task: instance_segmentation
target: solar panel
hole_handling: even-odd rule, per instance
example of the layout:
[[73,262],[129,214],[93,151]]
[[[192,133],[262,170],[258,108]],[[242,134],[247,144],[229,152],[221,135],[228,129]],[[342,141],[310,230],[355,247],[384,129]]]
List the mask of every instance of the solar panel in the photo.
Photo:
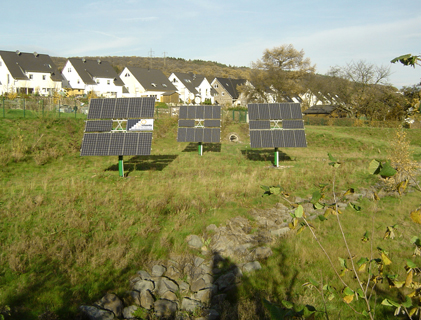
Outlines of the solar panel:
[[304,129],[304,124],[303,120],[283,120],[282,123],[282,127],[285,129]]
[[[153,129],[153,121],[152,119],[154,114],[155,98],[137,97],[139,98],[119,98],[91,99],[88,115],[88,119],[116,119],[114,120],[105,120],[87,121],[84,135],[81,148],[81,156],[134,155],[146,155],[150,154],[152,136],[152,132],[141,132]],[[118,122],[118,128],[123,132],[117,132],[113,131],[113,122]],[[127,118],[126,130],[131,132],[126,132],[123,127]]]
[[106,156],[109,154],[109,150],[111,135],[113,134],[109,133],[100,133],[102,134],[98,134],[97,139],[95,150],[93,155],[98,156]]
[[178,128],[177,139],[178,142],[187,142],[186,138],[187,132],[187,128]]
[[195,120],[186,119],[183,119],[179,120],[179,124],[178,122],[179,127],[194,127],[195,125]]
[[83,137],[81,148],[81,156],[85,156],[94,155],[96,144],[96,142],[98,135],[97,133],[85,133]]
[[179,119],[187,119],[187,106],[180,106],[179,111]]
[[249,126],[250,130],[261,129],[267,129],[269,130],[271,128],[269,120],[263,121],[254,120],[250,120],[249,122]]
[[[177,142],[220,142],[221,110],[220,106],[202,105],[196,106],[180,106],[179,113],[179,127],[177,137]],[[197,125],[195,120],[204,120],[202,125]]]
[[88,112],[87,119],[100,119],[101,117],[102,103],[103,103],[102,99],[91,99],[90,102]]
[[96,121],[87,121],[86,124],[85,128],[85,132],[100,132],[111,131],[113,123],[112,120],[98,120]]
[[204,127],[219,127],[221,126],[220,121],[221,120],[204,120]]
[[[304,126],[304,122],[302,119],[301,107],[299,103],[274,103],[272,104],[248,104],[249,119],[250,141],[252,148],[274,148],[297,147],[307,147]],[[272,122],[275,127],[270,127]],[[282,122],[282,128],[278,127]]]

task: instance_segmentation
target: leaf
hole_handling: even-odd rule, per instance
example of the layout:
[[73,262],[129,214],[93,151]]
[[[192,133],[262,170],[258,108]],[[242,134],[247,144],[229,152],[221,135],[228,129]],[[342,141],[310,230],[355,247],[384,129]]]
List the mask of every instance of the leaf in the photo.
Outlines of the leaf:
[[409,312],[409,316],[412,317],[418,310],[418,308],[414,307],[416,308],[412,308]]
[[352,208],[356,211],[358,212],[361,211],[361,207],[351,202],[349,203]]
[[318,282],[315,280],[311,278],[310,277],[309,282],[316,287],[319,287],[320,286]]
[[318,209],[322,209],[326,206],[324,205],[319,202],[317,202],[317,203],[313,205],[315,209],[320,210]]
[[369,261],[368,258],[362,257],[364,258],[360,258],[360,259],[357,263],[358,266],[360,266],[367,263]]
[[366,263],[362,264],[360,267],[359,265],[358,271],[360,272],[364,272],[366,268],[367,264]]
[[405,287],[410,287],[412,283],[413,277],[413,271],[412,269],[408,272],[405,282]]
[[392,300],[388,299],[384,299],[381,304],[386,306],[395,307],[400,307],[400,304]]
[[369,170],[368,168],[370,174],[379,174],[381,167],[381,163],[378,161],[374,159],[370,162],[369,166]]
[[410,215],[411,218],[414,223],[421,224],[421,209],[417,209],[417,210],[411,212]]
[[352,188],[350,188],[342,195],[345,196],[349,194],[354,194],[355,192],[356,191]]
[[338,258],[340,262],[340,264],[342,268],[346,268],[347,270],[346,260],[342,258],[338,257]]
[[298,219],[297,218],[293,218],[292,222],[290,223],[289,224],[289,228],[292,230],[294,230],[296,227],[298,223]]
[[347,296],[355,294],[354,293],[354,291],[348,287],[346,287],[343,291],[344,294],[347,295]]
[[348,304],[349,304],[353,301],[354,295],[349,295],[344,297],[343,296],[343,301]]
[[358,296],[362,298],[364,298],[364,296],[365,296],[363,291],[359,288],[358,287],[357,292]]
[[295,211],[295,215],[297,218],[301,218],[303,216],[304,210],[302,206],[303,205],[299,205]]
[[277,195],[281,193],[281,191],[279,187],[270,187],[269,189],[271,194]]
[[390,177],[395,175],[397,171],[391,166],[390,161],[389,161],[384,164],[383,164],[382,168],[379,173],[382,177]]
[[386,264],[386,266],[391,264],[392,262],[383,251],[381,254],[381,257],[384,264],[385,266]]
[[402,305],[403,307],[408,308],[412,307],[412,302],[411,297],[410,299],[407,295],[406,300],[403,304],[402,302]]
[[380,199],[380,198],[376,192],[373,192],[373,196],[375,201],[381,200]]
[[406,259],[406,264],[408,268],[415,269],[417,268],[417,265],[412,261],[408,259]]
[[262,185],[260,187],[266,192],[270,192],[270,187]]
[[383,238],[383,239],[387,239],[388,238],[393,239],[395,238],[395,234],[394,230],[395,230],[394,226],[390,226],[392,227],[387,227],[385,234]]
[[365,242],[369,241],[369,234],[367,230],[361,239],[361,241]]
[[320,216],[319,214],[318,219],[323,222],[324,221],[328,220],[325,216],[321,215]]
[[329,152],[328,154],[329,160],[333,162],[337,162],[337,161]]
[[336,211],[331,208],[328,208],[325,210],[324,217],[328,217],[330,214],[335,215],[337,215]]
[[319,201],[323,196],[321,192],[319,191],[315,191],[312,196],[312,198],[310,202],[314,204],[314,205],[319,202]]
[[301,226],[297,231],[297,235],[301,233],[303,230],[304,232],[305,226]]
[[405,282],[406,281],[393,281],[394,286],[397,288],[402,288],[404,286]]
[[294,305],[290,302],[285,300],[282,300],[282,304],[288,309],[292,309]]
[[402,196],[402,194],[405,190],[407,186],[408,182],[408,180],[404,180],[399,183],[398,184],[396,188],[400,196],[401,194]]

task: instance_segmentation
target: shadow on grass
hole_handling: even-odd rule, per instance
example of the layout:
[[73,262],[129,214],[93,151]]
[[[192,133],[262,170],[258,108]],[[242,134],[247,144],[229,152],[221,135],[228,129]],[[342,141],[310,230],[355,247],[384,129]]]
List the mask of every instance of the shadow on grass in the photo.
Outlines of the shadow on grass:
[[[204,143],[203,146],[203,152],[221,152],[221,144],[219,143]],[[198,152],[198,143],[194,143],[192,142],[191,144],[190,142],[182,152]]]
[[[274,161],[274,150],[262,149],[244,149],[246,150],[241,150],[241,152],[248,160],[255,161]],[[279,161],[292,161],[291,157],[289,156],[285,153],[281,151],[277,151],[279,152]]]
[[[175,155],[150,155],[148,156],[135,156],[127,160],[124,160],[124,164],[125,176],[127,176],[133,171],[146,171],[150,170],[155,171],[161,171],[171,163],[179,156]],[[106,168],[105,171],[119,171],[118,163]]]

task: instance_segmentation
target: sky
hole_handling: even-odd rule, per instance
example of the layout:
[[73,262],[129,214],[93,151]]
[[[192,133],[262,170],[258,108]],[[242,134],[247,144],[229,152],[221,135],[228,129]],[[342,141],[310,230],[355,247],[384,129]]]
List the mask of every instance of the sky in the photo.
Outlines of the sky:
[[349,63],[361,61],[378,66],[390,66],[389,83],[399,88],[420,83],[421,67],[416,68],[390,63],[393,58],[405,54],[421,55],[421,0],[416,0],[403,3],[395,0],[258,0],[105,0],[101,1],[83,0],[64,1],[60,0],[22,0],[18,2],[8,1],[2,2],[2,16],[0,20],[0,50],[43,53],[54,57],[111,56],[171,57],[214,61],[233,66],[249,66],[262,57],[264,50],[291,44],[298,50],[303,50],[319,74],[326,74],[330,67],[345,66]]

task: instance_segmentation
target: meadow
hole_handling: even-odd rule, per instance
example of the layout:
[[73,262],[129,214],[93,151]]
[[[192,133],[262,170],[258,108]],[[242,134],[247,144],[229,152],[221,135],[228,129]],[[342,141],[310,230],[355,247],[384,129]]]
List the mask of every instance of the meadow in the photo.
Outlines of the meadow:
[[[323,184],[332,185],[332,176],[327,152],[343,162],[335,177],[335,189],[340,190],[367,188],[378,183],[379,178],[368,173],[369,162],[373,159],[386,160],[391,151],[390,146],[395,128],[306,126],[308,148],[281,149],[280,168],[273,168],[273,149],[250,149],[247,125],[226,121],[222,125],[222,144],[205,144],[203,157],[197,154],[197,144],[176,143],[177,119],[159,119],[155,121],[151,156],[124,157],[125,178],[118,177],[118,157],[80,157],[79,152],[85,123],[83,119],[65,118],[21,119],[0,119],[0,310],[7,305],[18,319],[39,319],[41,314],[51,311],[60,319],[76,319],[79,305],[95,302],[107,292],[123,293],[127,289],[130,276],[152,260],[165,259],[172,253],[190,253],[184,238],[190,234],[199,234],[210,224],[222,225],[230,218],[238,216],[250,217],[248,213],[252,208],[270,208],[279,202],[285,203],[280,196],[262,197],[261,185],[279,185],[291,195],[308,198]],[[225,319],[268,319],[268,313],[262,311],[263,299],[279,304],[284,299],[299,305],[321,305],[320,297],[301,286],[310,277],[327,279],[334,278],[310,233],[304,232],[282,240],[273,247],[274,255],[263,264],[263,271],[246,277],[237,297],[226,307]],[[420,192],[412,192],[398,197],[386,197],[376,202],[362,199],[362,212],[347,209],[343,215],[346,234],[359,251],[363,250],[358,242],[375,215],[375,229],[381,242],[385,227],[396,224],[400,226],[399,239],[386,243],[391,255],[397,259],[408,257],[419,263],[419,257],[412,258],[413,245],[408,240],[420,230],[410,219],[409,213],[421,205]],[[342,254],[343,246],[338,246],[339,236],[332,219],[319,228],[333,257]],[[414,161],[421,161],[421,129],[409,129],[407,133]],[[354,313],[340,301],[332,301],[329,307],[333,319],[347,318]],[[378,319],[393,317],[387,308],[380,306]],[[234,132],[239,138],[239,142],[230,142],[229,137]]]

